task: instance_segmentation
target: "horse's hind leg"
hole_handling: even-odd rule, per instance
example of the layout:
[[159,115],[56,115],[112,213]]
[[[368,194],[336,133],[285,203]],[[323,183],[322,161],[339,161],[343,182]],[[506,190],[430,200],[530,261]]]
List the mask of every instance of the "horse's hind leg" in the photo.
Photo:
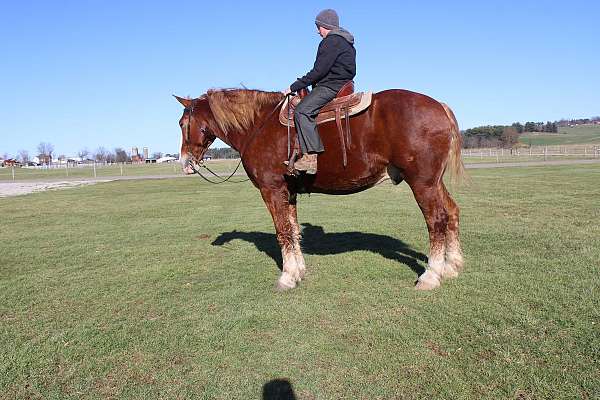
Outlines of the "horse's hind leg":
[[298,264],[294,250],[295,230],[290,220],[289,203],[289,192],[285,189],[261,189],[261,194],[266,205],[273,219],[276,231],[277,240],[281,248],[283,263],[282,272],[276,286],[277,290],[284,290],[294,288],[301,278],[301,270]]
[[428,258],[428,267],[425,272],[419,277],[416,285],[416,289],[423,290],[430,290],[440,286],[445,267],[445,256],[446,234],[448,223],[448,213],[445,207],[445,199],[440,181],[434,185],[418,182],[411,182],[410,186],[414,194],[416,200],[425,218],[429,234],[430,244],[430,250]]
[[445,200],[446,209],[448,213],[448,221],[445,240],[445,264],[443,272],[443,277],[456,277],[463,267],[464,262],[459,239],[459,208],[446,189],[442,184]]

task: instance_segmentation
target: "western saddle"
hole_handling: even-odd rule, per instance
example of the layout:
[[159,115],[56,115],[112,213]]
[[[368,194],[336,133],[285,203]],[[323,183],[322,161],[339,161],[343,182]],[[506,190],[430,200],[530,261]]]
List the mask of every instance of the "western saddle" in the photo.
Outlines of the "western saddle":
[[[336,123],[342,151],[343,161],[343,166],[346,167],[347,163],[347,149],[351,144],[350,116],[357,114],[368,108],[371,103],[372,97],[372,92],[354,92],[354,82],[349,80],[340,90],[334,99],[322,108],[317,117],[317,125],[334,120]],[[297,95],[289,98],[285,101],[281,108],[279,116],[280,123],[288,127],[288,157],[290,161],[289,165],[292,166],[295,158],[299,152],[296,139],[294,151],[292,155],[290,131],[290,127],[295,127],[294,118],[293,119],[295,109],[302,99],[310,92],[306,88],[300,90]],[[342,123],[342,119],[345,119],[345,128]]]

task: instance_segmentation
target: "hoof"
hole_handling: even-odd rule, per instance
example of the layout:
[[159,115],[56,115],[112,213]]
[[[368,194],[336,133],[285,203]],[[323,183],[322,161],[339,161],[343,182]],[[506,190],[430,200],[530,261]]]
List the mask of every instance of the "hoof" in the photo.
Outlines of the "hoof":
[[443,278],[456,278],[459,274],[457,270],[450,264],[445,264],[443,270],[442,269],[442,274]]
[[296,284],[291,282],[282,282],[281,278],[280,280],[277,281],[275,289],[279,292],[288,291],[286,290],[294,289],[296,286]]
[[438,283],[434,283],[417,281],[415,288],[417,290],[422,290],[424,291],[431,290],[435,289],[441,285]]
[[419,277],[415,286],[415,290],[432,290],[440,286],[441,282],[439,277],[430,271],[426,271],[424,274]]
[[456,274],[457,274],[463,271],[464,263],[464,259],[462,253],[458,252],[453,252],[455,253],[446,254],[445,261],[445,265],[448,266],[456,272]]
[[454,262],[454,267],[457,272],[462,272],[464,269],[464,261],[461,257],[461,259]]
[[299,271],[299,275],[298,279],[300,280],[304,279],[304,278],[306,274],[306,269],[302,269]]

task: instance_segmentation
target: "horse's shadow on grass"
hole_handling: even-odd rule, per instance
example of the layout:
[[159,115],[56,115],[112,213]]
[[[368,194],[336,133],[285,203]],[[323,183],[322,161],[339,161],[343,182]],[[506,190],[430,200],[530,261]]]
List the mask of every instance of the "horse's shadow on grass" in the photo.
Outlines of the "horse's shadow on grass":
[[[423,254],[414,250],[402,241],[389,236],[371,233],[355,232],[326,233],[322,227],[307,223],[302,225],[302,248],[304,253],[314,255],[330,255],[362,250],[378,254],[390,260],[397,261],[406,265],[418,275],[424,273],[425,269],[418,261],[427,262],[427,257]],[[266,254],[276,262],[281,270],[282,262],[281,252],[275,234],[262,232],[246,232],[234,230],[220,234],[211,244],[215,246],[222,246],[233,240],[238,239],[253,243],[258,250]]]

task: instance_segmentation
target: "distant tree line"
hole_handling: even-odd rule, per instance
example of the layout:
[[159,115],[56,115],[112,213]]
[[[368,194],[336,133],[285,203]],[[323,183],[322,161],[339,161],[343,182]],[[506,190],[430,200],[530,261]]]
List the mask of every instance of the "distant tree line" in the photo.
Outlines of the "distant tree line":
[[572,119],[568,120],[566,119],[562,119],[558,121],[556,121],[557,126],[559,127],[563,127],[577,125],[596,124],[600,123],[600,116],[596,116],[596,117],[580,119]]
[[101,163],[124,163],[131,162],[131,158],[129,154],[123,149],[119,147],[111,151],[101,146],[94,151],[90,153],[87,149],[83,149],[78,152],[78,156],[84,161],[95,161]]
[[[101,163],[126,163],[131,162],[131,155],[126,152],[123,148],[118,147],[111,151],[101,146],[94,151],[90,151],[86,148],[82,149],[77,152],[78,159],[74,160],[63,154],[58,155],[57,159],[62,162],[91,162],[95,161]],[[54,157],[54,145],[47,142],[41,142],[37,147],[37,158],[40,164],[46,165],[51,164]],[[16,158],[20,162],[25,165],[31,162],[32,158],[27,150],[20,150]],[[163,152],[156,152],[152,154],[152,158],[158,159],[163,156]],[[179,153],[169,154],[168,153],[164,156],[170,156],[179,159]],[[2,159],[10,159],[9,155],[5,153]]]
[[513,126],[496,125],[492,126],[484,126],[468,129],[463,132],[463,147],[468,148],[495,147],[512,147],[517,143],[519,135],[518,131]]
[[[517,122],[510,125],[506,125],[480,126],[463,131],[463,147],[468,148],[497,147],[510,148],[518,143],[519,136],[523,133],[533,132],[548,133],[558,133],[558,129],[562,120],[561,121],[533,122],[525,122],[524,124]],[[579,121],[589,121],[586,123],[592,123],[594,119],[576,120]]]
[[558,133],[558,125],[556,121],[554,122],[547,121],[546,123],[540,122],[526,122],[524,125],[519,122],[514,122],[511,126],[516,129],[519,134],[527,132],[537,132],[554,133]]

